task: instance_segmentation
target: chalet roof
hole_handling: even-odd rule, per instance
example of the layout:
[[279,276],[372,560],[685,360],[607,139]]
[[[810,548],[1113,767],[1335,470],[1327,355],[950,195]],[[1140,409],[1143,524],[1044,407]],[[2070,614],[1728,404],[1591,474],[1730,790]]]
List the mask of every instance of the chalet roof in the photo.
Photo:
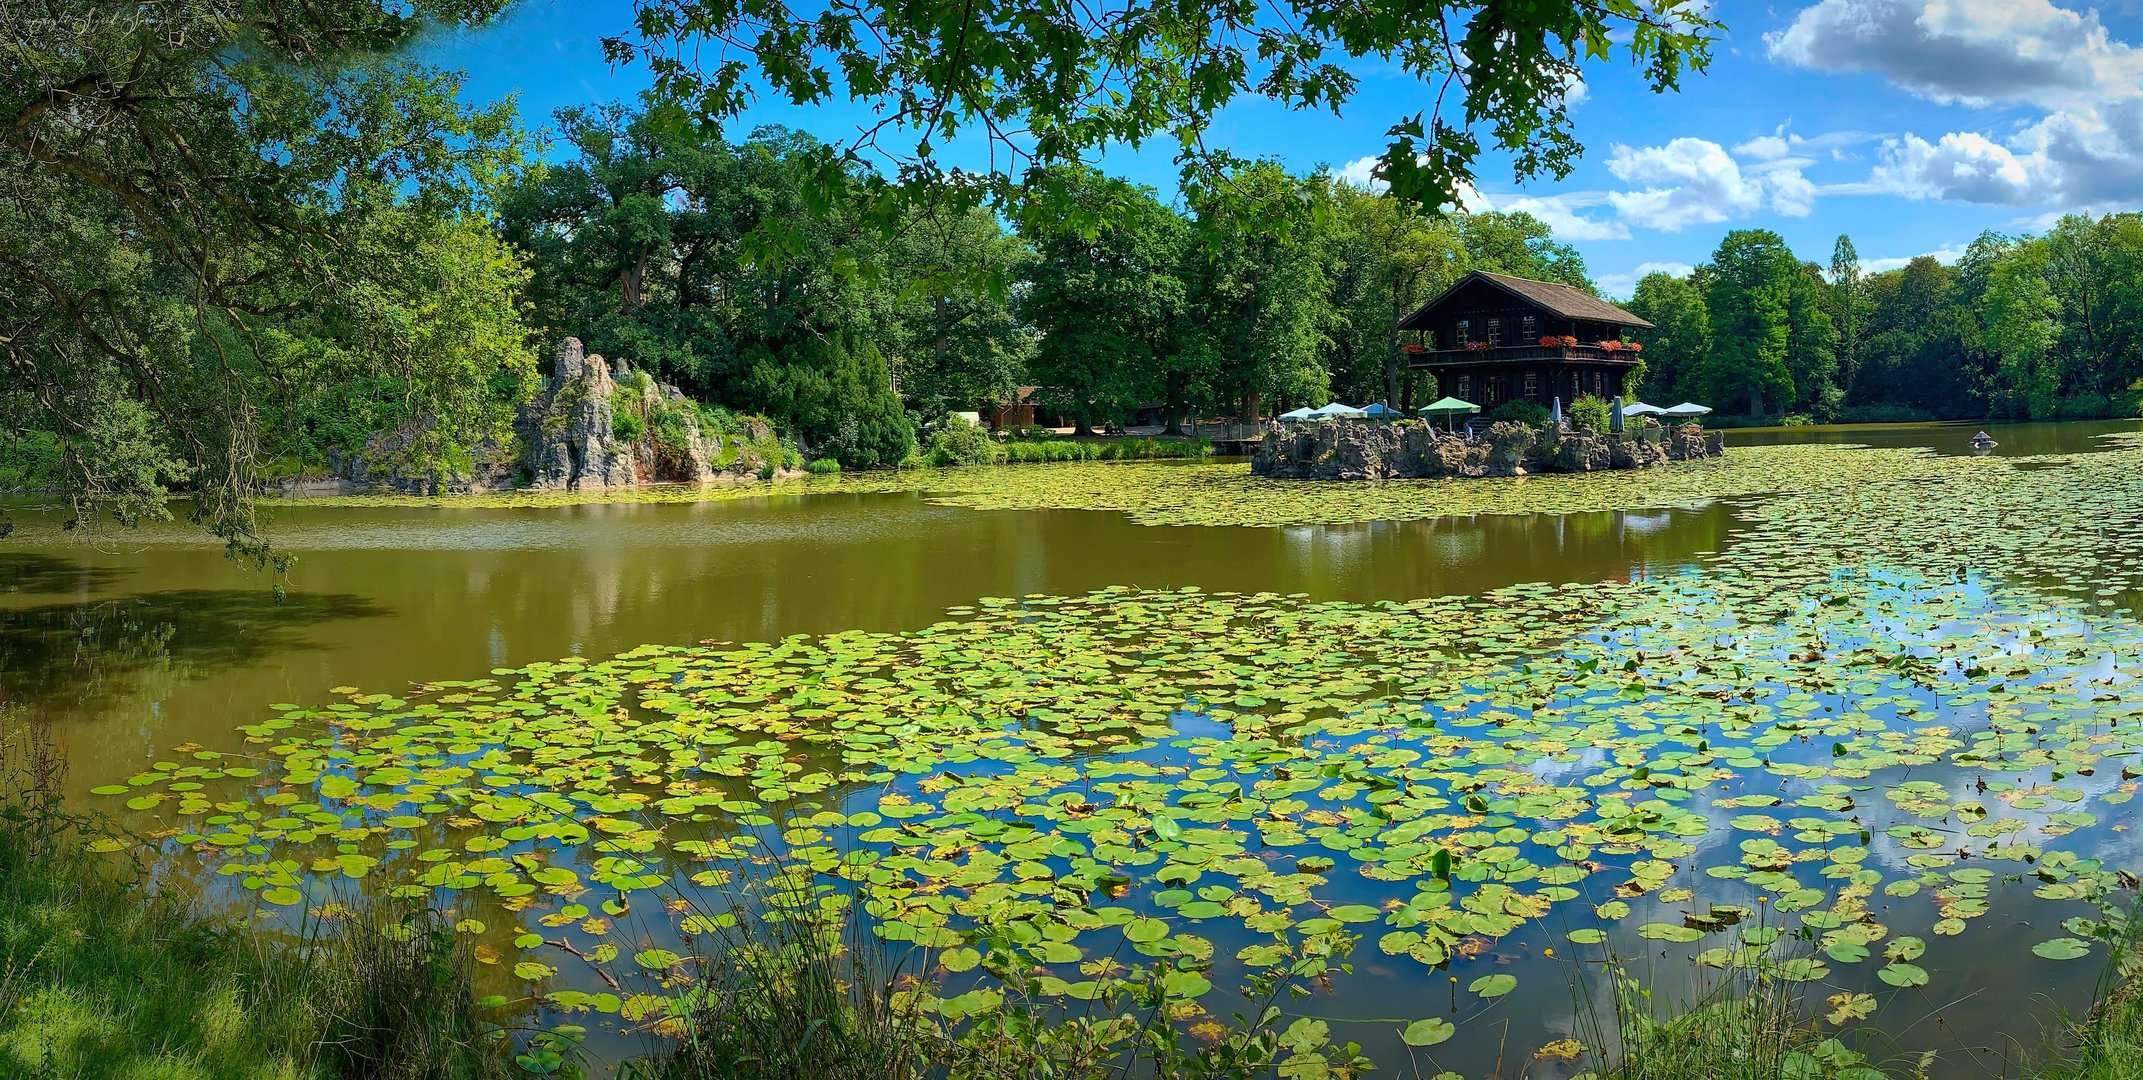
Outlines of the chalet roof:
[[1628,311],[1571,286],[1477,270],[1469,273],[1440,294],[1423,305],[1399,324],[1399,330],[1427,329],[1425,315],[1463,286],[1476,279],[1483,280],[1555,315],[1567,319],[1601,322],[1651,329],[1654,325]]

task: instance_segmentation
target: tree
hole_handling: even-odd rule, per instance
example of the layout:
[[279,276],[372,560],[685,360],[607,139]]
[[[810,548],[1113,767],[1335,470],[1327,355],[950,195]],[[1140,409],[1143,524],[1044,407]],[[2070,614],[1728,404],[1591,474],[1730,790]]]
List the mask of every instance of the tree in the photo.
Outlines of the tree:
[[562,110],[555,119],[574,156],[515,185],[501,202],[503,234],[532,253],[537,269],[532,293],[539,316],[555,336],[578,335],[593,351],[626,357],[705,400],[767,415],[808,445],[853,467],[898,462],[912,449],[912,434],[884,350],[906,343],[914,327],[903,323],[902,286],[880,235],[863,227],[855,205],[807,206],[805,176],[826,162],[829,149],[809,135],[769,126],[736,146],[654,116],[614,107]]
[[916,209],[889,247],[886,270],[895,288],[888,350],[898,391],[925,423],[934,423],[952,410],[984,409],[1011,398],[1026,375],[1035,340],[1011,306],[1011,289],[1033,257],[1019,237],[1005,233],[989,213],[975,208],[925,207]]
[[1835,333],[1831,317],[1825,306],[1828,291],[1819,266],[1798,263],[1786,282],[1788,328],[1785,361],[1794,383],[1794,398],[1786,404],[1824,422],[1834,418],[1844,398],[1836,380]]
[[1328,195],[1335,219],[1325,253],[1332,285],[1324,330],[1323,361],[1335,391],[1345,400],[1362,401],[1381,396],[1386,404],[1399,408],[1408,404],[1401,390],[1402,367],[1398,323],[1456,279],[1467,257],[1452,219],[1343,182],[1332,183]]
[[1330,216],[1314,204],[1316,186],[1289,175],[1276,163],[1259,161],[1224,178],[1238,198],[1215,198],[1206,190],[1191,194],[1196,216],[1185,248],[1186,330],[1174,345],[1207,405],[1234,410],[1244,422],[1257,422],[1263,401],[1277,397],[1298,401],[1323,394],[1328,380],[1318,358],[1318,316],[1326,308],[1329,283],[1314,225]]
[[[0,10],[0,31],[18,46],[0,76],[0,256],[0,350],[12,373],[0,395],[0,434],[45,433],[57,442],[78,518],[106,511],[124,522],[163,514],[167,487],[182,480],[194,491],[191,513],[241,552],[267,557],[251,511],[259,480],[262,411],[291,375],[271,340],[301,323],[358,337],[368,310],[399,291],[410,243],[431,243],[518,152],[507,109],[463,109],[455,79],[391,58],[431,26],[480,23],[499,7],[488,0],[423,0],[394,4],[337,0],[291,5],[240,0],[142,5],[63,0]],[[451,363],[407,355],[395,373],[399,386],[420,396],[466,374]],[[408,228],[373,228],[378,217],[407,212]]]
[[1857,251],[1848,235],[1842,234],[1835,241],[1829,272],[1831,319],[1838,338],[1836,352],[1842,393],[1849,398],[1858,366],[1860,315],[1865,299],[1865,290]]
[[1991,268],[1983,308],[1985,346],[1998,358],[1989,402],[1995,410],[2005,415],[2044,419],[2057,415],[2061,394],[2061,373],[2056,348],[2060,333],[2059,317],[2061,309],[2046,278],[2044,245],[2027,244],[1997,260]]
[[[1338,109],[1353,96],[1359,79],[1340,62],[1343,57],[1375,57],[1435,86],[1433,99],[1453,106],[1397,119],[1377,172],[1398,197],[1435,206],[1458,202],[1486,140],[1511,156],[1519,178],[1565,175],[1580,147],[1570,128],[1568,89],[1582,77],[1578,62],[1621,54],[1638,64],[1653,91],[1673,90],[1685,68],[1703,68],[1714,23],[1697,0],[1631,0],[1475,5],[1377,0],[1343,7],[1324,0],[1286,0],[1273,6],[1162,3],[1142,0],[1106,7],[1026,0],[975,0],[958,4],[860,4],[833,14],[776,0],[639,0],[635,34],[604,41],[613,62],[647,64],[656,101],[715,126],[739,116],[763,93],[801,106],[819,105],[844,94],[878,117],[844,148],[847,155],[876,154],[906,181],[979,187],[1003,199],[1031,197],[1030,173],[1077,165],[1104,148],[1170,136],[1187,180],[1216,178],[1238,164],[1225,152],[1205,149],[1204,135],[1219,109],[1248,94],[1291,108]],[[945,173],[936,162],[936,148],[965,133],[988,140],[1002,163],[981,176]],[[853,178],[829,169],[818,178],[839,183]]]
[[1685,400],[1704,394],[1704,367],[1712,348],[1711,327],[1703,289],[1689,279],[1655,271],[1640,279],[1626,308],[1656,326],[1644,335],[1646,372],[1643,389],[1657,401]]
[[[1035,202],[1020,222],[1021,234],[1037,254],[1020,313],[1040,337],[1030,369],[1047,402],[1073,416],[1082,434],[1099,421],[1121,421],[1136,405],[1163,392],[1163,373],[1176,354],[1175,325],[1184,310],[1187,291],[1179,275],[1187,234],[1185,223],[1148,189],[1083,168],[1067,167],[1036,178],[1051,194]],[[1068,217],[1043,208],[1056,205],[1074,205],[1078,212]]]
[[1744,400],[1749,416],[1765,416],[1766,402],[1791,403],[1795,389],[1786,356],[1791,332],[1792,281],[1801,266],[1778,235],[1767,230],[1739,230],[1727,233],[1708,264],[1710,283],[1706,299],[1713,348],[1699,378],[1717,400]]
[[1589,293],[1598,293],[1581,256],[1573,246],[1555,240],[1548,224],[1525,212],[1485,212],[1459,214],[1456,221],[1468,261],[1467,270],[1482,270],[1574,286]]

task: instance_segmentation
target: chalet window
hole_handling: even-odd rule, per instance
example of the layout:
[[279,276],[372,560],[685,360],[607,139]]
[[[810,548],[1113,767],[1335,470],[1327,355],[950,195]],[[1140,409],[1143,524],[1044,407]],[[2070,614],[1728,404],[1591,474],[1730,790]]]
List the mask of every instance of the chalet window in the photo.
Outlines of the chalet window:
[[1571,393],[1573,400],[1582,393],[1582,375],[1574,371],[1571,375]]
[[1599,371],[1592,373],[1592,388],[1595,395],[1601,394],[1603,389],[1603,376]]
[[1528,399],[1537,399],[1539,395],[1538,374],[1529,371],[1524,377],[1524,396]]
[[1469,400],[1473,392],[1471,376],[1462,375],[1457,378],[1457,390],[1455,396],[1462,400]]
[[1462,319],[1456,321],[1455,335],[1457,345],[1462,347],[1470,343],[1471,337],[1471,327],[1470,320]]
[[1521,343],[1535,340],[1537,336],[1537,321],[1535,316],[1527,315],[1521,319]]
[[1501,320],[1497,318],[1490,318],[1487,322],[1487,343],[1492,347],[1500,345],[1501,327]]

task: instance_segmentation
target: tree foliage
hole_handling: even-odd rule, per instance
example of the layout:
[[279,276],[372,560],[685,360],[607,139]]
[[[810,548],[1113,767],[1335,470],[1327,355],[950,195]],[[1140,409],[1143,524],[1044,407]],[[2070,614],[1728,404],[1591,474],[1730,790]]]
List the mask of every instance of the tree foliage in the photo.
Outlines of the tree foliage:
[[[56,441],[78,517],[102,511],[127,521],[163,513],[167,487],[182,480],[194,494],[193,513],[240,550],[262,555],[248,498],[258,485],[262,410],[282,389],[354,366],[377,374],[380,355],[407,344],[405,321],[375,322],[382,309],[412,313],[424,303],[406,272],[410,247],[449,241],[457,217],[516,150],[507,110],[462,108],[455,79],[392,58],[427,25],[481,22],[498,6],[485,0],[425,0],[396,4],[335,0],[296,5],[227,0],[140,5],[64,0],[0,9],[9,58],[0,75],[0,345],[12,374],[0,396],[0,433],[44,432]],[[493,352],[396,356],[395,383],[419,401],[474,373],[457,366]],[[289,347],[290,339],[327,331],[346,343],[334,350]]]
[[[868,105],[876,119],[844,147],[844,156],[874,155],[893,165],[897,178],[927,187],[965,184],[1005,200],[1029,197],[1032,174],[1080,164],[1106,146],[1169,139],[1187,182],[1214,180],[1240,164],[1203,140],[1220,109],[1242,97],[1262,98],[1289,108],[1338,110],[1353,97],[1361,78],[1346,62],[1358,58],[1391,66],[1429,85],[1428,109],[1394,119],[1377,173],[1401,199],[1433,206],[1457,203],[1485,146],[1510,155],[1519,178],[1565,175],[1580,147],[1572,132],[1567,97],[1584,61],[1626,57],[1655,92],[1675,89],[1684,71],[1705,65],[1713,23],[1696,0],[1615,0],[1474,5],[1294,0],[1184,5],[1139,0],[1103,8],[1058,0],[967,0],[961,4],[794,6],[782,0],[639,0],[635,33],[605,40],[612,61],[646,63],[658,102],[712,125],[731,121],[763,95],[812,106],[844,97]],[[988,140],[995,164],[982,176],[950,173],[938,166],[938,148],[961,136]],[[817,176],[830,190],[854,179],[831,166]]]

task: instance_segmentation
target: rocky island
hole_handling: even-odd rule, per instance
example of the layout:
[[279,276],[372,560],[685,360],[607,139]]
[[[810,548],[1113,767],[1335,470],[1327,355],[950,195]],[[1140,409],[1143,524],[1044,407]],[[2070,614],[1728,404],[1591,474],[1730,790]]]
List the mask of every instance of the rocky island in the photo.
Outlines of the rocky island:
[[1437,430],[1432,424],[1413,421],[1386,423],[1364,420],[1338,419],[1297,426],[1268,421],[1252,460],[1253,474],[1276,478],[1334,480],[1509,476],[1543,472],[1581,472],[1646,468],[1673,462],[1718,457],[1724,453],[1723,433],[1689,425],[1610,434],[1561,430],[1513,422],[1496,422],[1475,436]]

